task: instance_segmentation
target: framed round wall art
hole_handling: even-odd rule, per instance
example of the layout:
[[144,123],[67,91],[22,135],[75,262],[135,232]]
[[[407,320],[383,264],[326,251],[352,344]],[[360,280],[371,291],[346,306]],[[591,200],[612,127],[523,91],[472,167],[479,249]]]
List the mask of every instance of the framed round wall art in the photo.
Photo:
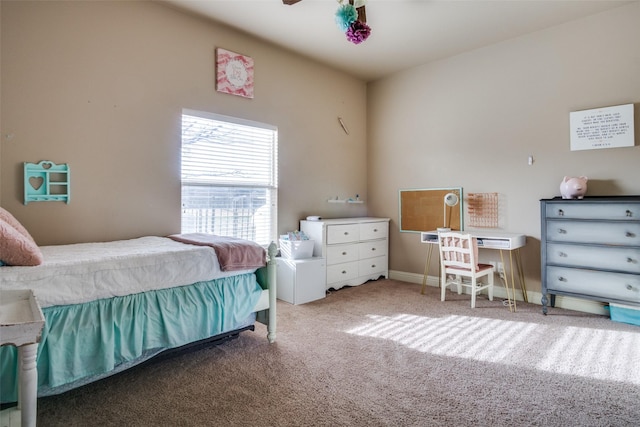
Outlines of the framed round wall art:
[[216,48],[216,87],[217,91],[249,98],[253,98],[254,90],[254,63],[253,58],[220,48]]

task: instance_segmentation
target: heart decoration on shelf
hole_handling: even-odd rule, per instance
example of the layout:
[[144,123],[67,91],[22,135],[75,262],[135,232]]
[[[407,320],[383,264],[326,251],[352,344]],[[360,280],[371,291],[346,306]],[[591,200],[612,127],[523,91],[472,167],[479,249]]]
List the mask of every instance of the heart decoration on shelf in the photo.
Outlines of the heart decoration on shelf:
[[33,176],[29,178],[29,183],[34,190],[38,191],[43,184],[45,180],[41,177],[37,177]]

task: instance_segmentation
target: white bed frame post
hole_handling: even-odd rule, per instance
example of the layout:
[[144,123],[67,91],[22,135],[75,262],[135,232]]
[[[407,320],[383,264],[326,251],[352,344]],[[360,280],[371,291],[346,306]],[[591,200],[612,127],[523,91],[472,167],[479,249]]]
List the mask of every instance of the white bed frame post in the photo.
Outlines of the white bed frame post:
[[269,292],[269,298],[268,321],[267,330],[268,332],[267,337],[269,342],[272,343],[276,341],[276,304],[277,288],[276,271],[277,269],[276,256],[278,249],[275,242],[271,242],[268,248],[268,255],[267,268]]

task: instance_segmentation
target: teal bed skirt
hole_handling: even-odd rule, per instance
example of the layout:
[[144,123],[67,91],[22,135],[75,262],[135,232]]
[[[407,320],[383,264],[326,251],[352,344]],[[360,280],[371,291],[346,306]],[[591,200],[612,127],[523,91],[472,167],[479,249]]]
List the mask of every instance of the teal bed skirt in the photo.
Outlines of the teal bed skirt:
[[[262,291],[255,274],[244,274],[186,286],[159,290],[72,305],[47,307],[43,309],[45,323],[37,354],[38,396],[57,394],[118,372],[143,361],[165,350],[181,346],[251,325],[256,317],[253,311]],[[0,403],[17,402],[17,348],[3,345],[0,349]]]

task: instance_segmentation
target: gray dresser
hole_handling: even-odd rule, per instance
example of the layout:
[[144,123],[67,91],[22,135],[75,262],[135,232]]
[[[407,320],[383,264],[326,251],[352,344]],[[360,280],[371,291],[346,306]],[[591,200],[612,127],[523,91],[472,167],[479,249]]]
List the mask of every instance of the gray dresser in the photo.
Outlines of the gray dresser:
[[617,197],[586,197],[581,200],[575,199],[565,200],[559,197],[541,200],[541,263],[542,309],[546,315],[549,294],[551,306],[555,306],[555,295],[562,295],[583,298],[605,302],[622,303],[628,305],[640,305],[640,196],[619,196]]

